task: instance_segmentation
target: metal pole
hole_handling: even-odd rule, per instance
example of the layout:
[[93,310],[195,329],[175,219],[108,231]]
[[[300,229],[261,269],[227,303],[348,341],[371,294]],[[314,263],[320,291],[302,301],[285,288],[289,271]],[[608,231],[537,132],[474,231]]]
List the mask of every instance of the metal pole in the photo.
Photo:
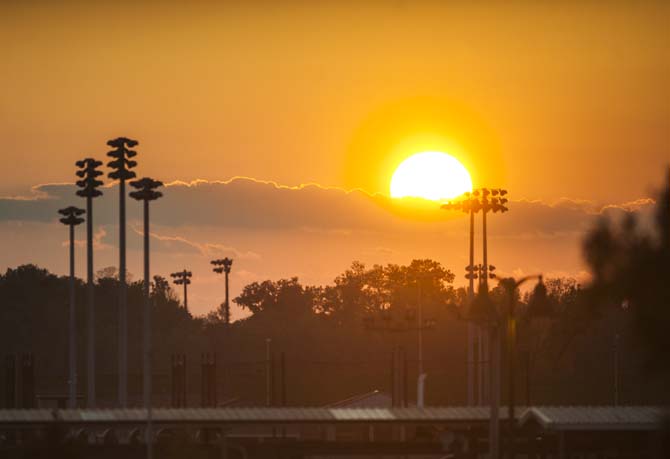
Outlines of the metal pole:
[[485,401],[484,398],[484,372],[488,363],[485,359],[484,339],[485,329],[481,326],[477,326],[476,330],[477,354],[477,395],[478,405],[483,405]]
[[[402,385],[403,391],[402,398],[401,407],[408,407],[408,386],[407,382],[408,378],[408,365],[407,356],[406,352],[404,348],[400,348],[402,357],[402,366],[403,378]],[[421,399],[423,394],[416,394],[421,395]],[[422,405],[418,407],[422,407]]]
[[498,328],[498,324],[493,324],[490,331],[491,371],[491,376],[492,380],[490,386],[490,409],[491,413],[490,422],[489,442],[490,454],[490,459],[499,459],[500,454],[499,417],[500,395],[500,336]]
[[[470,406],[474,404],[474,387],[475,383],[474,379],[475,371],[474,352],[475,330],[475,325],[468,321],[467,330],[467,402]],[[471,208],[470,213],[469,248],[469,281],[468,300],[471,306],[474,297],[474,278],[472,269],[474,265],[474,212]]]
[[423,365],[423,329],[422,306],[422,292],[421,277],[418,280],[418,365],[417,388],[417,405],[420,409],[424,407],[424,393],[425,393],[423,385],[425,380]]
[[421,279],[418,282],[418,370],[419,376],[423,374],[423,332],[422,303],[422,292]]
[[69,293],[70,300],[69,311],[69,402],[68,406],[71,410],[76,408],[77,377],[76,368],[76,316],[75,293],[75,261],[74,238],[74,224],[69,225],[70,248],[69,246],[70,266]]
[[486,217],[487,213],[486,209],[482,209],[483,219],[483,225],[482,229],[483,245],[482,250],[484,270],[483,273],[482,284],[486,292],[488,292],[488,271],[487,248],[487,219]]
[[126,228],[125,195],[125,181],[122,177],[119,182],[119,206],[120,212],[119,235],[119,296],[118,300],[119,312],[119,337],[118,350],[119,354],[118,395],[119,406],[124,409],[127,405],[127,335],[127,296],[126,273]]
[[531,367],[531,357],[530,344],[529,347],[526,351],[525,355],[526,391],[526,406],[529,407],[531,406],[531,373],[530,375]]
[[615,336],[614,347],[614,406],[619,406],[619,336],[618,332]]
[[391,406],[395,408],[397,399],[396,394],[397,390],[396,383],[396,349],[395,344],[392,349],[391,362]]
[[[480,350],[481,364],[480,384],[482,387],[481,392],[482,396],[481,403],[484,404],[484,398],[486,393],[491,391],[491,361],[492,343],[488,342],[489,335],[482,329],[479,335],[480,339]],[[482,211],[483,216],[482,239],[482,252],[484,269],[481,281],[480,288],[484,287],[484,292],[488,293],[488,273],[487,240],[487,211],[485,207]],[[489,364],[485,364],[488,360]]]
[[188,278],[184,277],[184,283],[183,281],[184,289],[184,293],[183,291],[184,299],[184,307],[187,313],[188,311],[187,292],[187,279]]
[[508,457],[513,459],[515,455],[515,365],[516,343],[516,322],[514,308],[515,299],[514,298],[514,290],[511,291],[510,308],[508,319],[508,372],[508,416],[509,434]]
[[88,307],[88,347],[87,384],[88,388],[87,393],[87,408],[91,409],[96,407],[95,380],[95,316],[94,293],[93,264],[93,226],[92,197],[87,196],[87,216],[86,220],[87,226],[87,285]]
[[281,351],[280,358],[281,383],[281,406],[286,406],[286,385],[285,362],[285,353]]
[[147,411],[147,426],[145,439],[147,447],[147,458],[151,459],[153,455],[152,422],[151,379],[151,317],[150,290],[149,286],[150,278],[149,253],[149,201],[144,199],[144,286],[143,284],[144,293],[144,376],[143,380],[144,384],[144,406]]
[[230,318],[229,299],[229,273],[227,270],[225,273],[225,322],[227,326],[230,322]]
[[270,352],[271,339],[266,337],[266,406],[271,406],[271,358]]

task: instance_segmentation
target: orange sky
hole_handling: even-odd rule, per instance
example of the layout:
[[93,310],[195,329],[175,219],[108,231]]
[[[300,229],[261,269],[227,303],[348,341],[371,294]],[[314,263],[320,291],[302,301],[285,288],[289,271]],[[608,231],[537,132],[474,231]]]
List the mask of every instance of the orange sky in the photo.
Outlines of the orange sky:
[[309,182],[387,192],[391,170],[411,149],[438,147],[454,150],[471,168],[477,185],[505,185],[518,197],[554,199],[566,196],[604,202],[630,200],[645,194],[670,156],[670,11],[667,2],[564,2],[550,7],[527,2],[443,6],[440,2],[267,2],[160,4],[108,3],[4,2],[0,8],[0,40],[3,58],[0,64],[0,124],[3,158],[9,167],[0,190],[6,194],[25,190],[31,184],[72,180],[72,161],[84,155],[102,155],[106,138],[122,134],[141,140],[140,168],[163,180],[222,179],[242,175],[289,184]]
[[[104,159],[107,139],[122,135],[140,140],[137,173],[166,181],[210,180],[198,187],[170,186],[156,206],[152,269],[164,275],[187,266],[195,274],[190,297],[195,313],[207,312],[221,301],[221,281],[210,272],[210,257],[234,256],[233,295],[249,281],[298,275],[308,283],[328,283],[354,259],[370,263],[408,263],[413,257],[433,257],[455,271],[460,283],[466,259],[465,221],[445,219],[438,209],[426,222],[399,220],[386,203],[365,193],[345,193],[338,188],[387,193],[392,171],[407,155],[424,150],[444,150],[459,158],[471,171],[475,186],[507,187],[513,200],[510,213],[490,220],[490,257],[502,272],[585,276],[579,241],[597,215],[625,210],[650,211],[648,197],[661,180],[670,155],[670,2],[466,2],[374,1],[360,2],[294,1],[221,2],[26,2],[0,2],[0,128],[3,174],[0,186],[0,250],[4,255],[0,269],[32,261],[59,273],[66,273],[65,229],[56,223],[55,208],[80,203],[67,186],[43,187],[31,195],[30,186],[74,181],[74,161],[88,155]],[[96,269],[117,263],[115,206],[110,189],[96,214]],[[129,270],[140,274],[139,206],[129,202]],[[280,186],[313,182],[334,188],[285,189]],[[84,250],[78,250],[78,271],[83,267]],[[254,179],[223,183],[236,175]]]

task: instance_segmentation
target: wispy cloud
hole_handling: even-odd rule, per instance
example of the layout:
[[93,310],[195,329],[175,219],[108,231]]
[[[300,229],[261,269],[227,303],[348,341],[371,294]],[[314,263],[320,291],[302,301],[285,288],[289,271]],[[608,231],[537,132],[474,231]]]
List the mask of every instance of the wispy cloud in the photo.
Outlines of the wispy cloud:
[[[93,235],[93,248],[97,251],[111,249],[112,245],[108,244],[103,241],[108,234],[104,226],[99,226],[95,231]],[[86,239],[75,239],[75,247],[86,247],[87,242]],[[61,246],[65,246],[69,245],[69,241],[63,241]]]
[[[230,246],[224,244],[207,242],[197,242],[178,235],[164,235],[154,232],[150,232],[150,237],[154,240],[158,241],[166,246],[166,248],[176,251],[183,250],[184,246],[191,251],[194,251],[205,257],[209,257],[229,255],[241,259],[257,260],[262,257],[257,253],[252,251],[242,251]],[[143,236],[145,231],[131,224],[131,229],[138,235]]]

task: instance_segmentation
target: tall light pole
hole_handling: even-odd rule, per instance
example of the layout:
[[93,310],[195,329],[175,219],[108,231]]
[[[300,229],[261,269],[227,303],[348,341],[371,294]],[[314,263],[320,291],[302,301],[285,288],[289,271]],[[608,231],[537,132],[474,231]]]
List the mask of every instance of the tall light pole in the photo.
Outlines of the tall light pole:
[[69,303],[69,374],[68,397],[68,408],[72,409],[76,409],[77,375],[76,368],[77,364],[76,360],[77,356],[76,347],[76,320],[75,275],[74,227],[82,223],[85,220],[79,216],[85,213],[85,210],[71,206],[58,211],[63,217],[60,222],[69,226]]
[[131,197],[139,201],[143,201],[144,215],[144,227],[143,231],[144,247],[144,282],[143,286],[144,294],[144,320],[143,365],[143,396],[144,406],[147,411],[147,422],[146,441],[148,458],[151,459],[153,451],[152,428],[151,373],[151,316],[149,248],[150,242],[149,219],[149,202],[158,199],[163,194],[155,189],[162,186],[162,182],[154,180],[150,178],[142,178],[142,179],[130,182],[130,185],[137,190],[130,193]]
[[[482,321],[483,326],[489,326],[489,351],[490,383],[489,387],[490,393],[490,409],[491,413],[489,433],[490,457],[494,459],[498,459],[500,450],[499,445],[499,416],[500,394],[500,348],[499,321],[490,319],[494,316],[494,309],[488,296],[488,278],[493,277],[488,263],[487,242],[487,213],[492,212],[507,212],[507,190],[482,188],[474,191],[470,194],[465,196],[465,200],[448,203],[442,207],[448,210],[461,210],[473,213],[482,212],[482,254],[483,262],[480,266],[478,276],[480,280],[478,297],[471,302],[471,309],[476,306],[485,309],[490,317]],[[472,263],[467,268],[470,274],[475,271]],[[475,222],[471,214],[471,223]],[[486,378],[480,378],[480,384]]]
[[92,158],[87,158],[76,162],[78,169],[76,175],[81,178],[75,183],[80,189],[76,191],[77,196],[86,197],[86,211],[87,217],[86,221],[87,233],[87,283],[88,315],[87,320],[88,324],[87,349],[87,409],[95,408],[96,403],[95,382],[95,303],[93,264],[93,218],[92,199],[103,194],[98,188],[103,183],[96,178],[104,173],[96,169],[103,163]]
[[192,272],[185,270],[169,274],[174,279],[173,283],[177,285],[183,285],[183,289],[184,307],[187,313],[188,312],[187,291],[187,287],[191,282],[190,278],[192,277]]
[[[473,196],[472,192],[466,192],[462,200],[448,202],[441,207],[446,210],[459,210],[469,214],[469,264],[465,267],[466,273],[465,277],[469,280],[468,299],[470,305],[475,298],[474,281],[476,277],[473,271],[474,269],[474,228],[475,224],[474,215],[480,208],[479,200]],[[477,349],[481,354],[481,340],[482,336],[481,329],[471,322],[468,322],[467,327],[468,344],[467,345],[467,401],[468,405],[475,405],[475,381],[476,369],[479,370],[481,359],[481,355],[477,358],[478,362],[475,366],[474,344],[476,340],[478,344]],[[476,399],[478,404],[482,404],[481,383],[481,374],[476,378],[480,383],[480,388]]]
[[271,363],[271,342],[272,342],[271,338],[266,338],[265,342],[266,344],[266,405],[267,407],[271,406],[272,402],[272,389]]
[[119,295],[118,299],[119,311],[119,331],[118,350],[119,354],[118,373],[118,403],[121,408],[125,408],[127,404],[127,340],[128,329],[127,320],[127,291],[126,268],[126,240],[125,183],[136,176],[135,172],[129,170],[136,166],[138,162],[129,159],[137,155],[135,151],[129,149],[138,145],[138,141],[122,137],[107,141],[107,145],[114,148],[106,154],[113,159],[106,165],[113,170],[107,176],[114,180],[119,180]]
[[225,273],[225,299],[223,311],[225,325],[230,323],[229,291],[229,275],[231,271],[233,260],[226,257],[227,258],[222,259],[212,260],[210,264],[214,265],[213,271],[218,274]]

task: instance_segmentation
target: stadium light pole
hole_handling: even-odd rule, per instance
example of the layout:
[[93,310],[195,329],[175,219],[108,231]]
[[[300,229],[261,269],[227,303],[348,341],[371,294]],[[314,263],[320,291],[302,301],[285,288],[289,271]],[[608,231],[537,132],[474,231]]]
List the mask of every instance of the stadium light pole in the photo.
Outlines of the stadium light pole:
[[78,196],[86,198],[87,254],[87,297],[88,309],[87,326],[88,330],[87,343],[87,409],[95,408],[96,403],[95,382],[95,302],[93,265],[93,218],[92,199],[103,194],[98,188],[103,183],[96,178],[104,173],[98,170],[103,163],[92,158],[86,158],[76,162],[77,169],[76,174],[80,179],[75,183],[80,189],[75,192]]
[[75,293],[75,261],[74,238],[74,227],[80,224],[85,220],[79,216],[85,213],[85,210],[72,206],[57,211],[64,217],[60,218],[60,222],[69,226],[69,373],[68,396],[68,408],[72,409],[76,409],[77,375],[76,367],[77,365],[76,359],[77,355],[76,348],[76,316]]
[[212,260],[210,264],[214,265],[213,271],[218,274],[225,273],[225,290],[224,315],[224,322],[226,325],[230,324],[230,318],[229,295],[229,275],[231,271],[233,260],[227,257],[223,259]]
[[125,408],[127,404],[127,379],[127,343],[128,339],[127,308],[126,250],[126,241],[125,182],[137,176],[131,169],[137,165],[136,161],[129,159],[137,155],[135,151],[129,149],[138,145],[138,141],[122,137],[107,141],[107,145],[114,148],[106,154],[113,159],[106,165],[113,170],[107,176],[114,180],[119,180],[119,295],[118,299],[119,313],[119,326],[118,349],[119,356],[118,371],[118,403],[121,408]]
[[[474,232],[475,222],[474,218],[475,214],[479,209],[479,200],[475,198],[471,192],[465,192],[463,200],[451,201],[443,205],[441,209],[462,211],[469,214],[469,264],[465,267],[466,273],[465,277],[469,280],[468,299],[470,305],[475,298],[474,281],[477,275],[473,273],[474,268]],[[480,343],[482,338],[481,329],[471,322],[468,322],[468,328],[467,332],[468,338],[467,361],[467,401],[470,406],[475,404],[475,378],[476,370],[475,366],[479,368],[481,360],[481,355],[478,360],[478,364],[475,365],[474,345],[476,333],[477,342]],[[482,401],[481,387],[478,393],[477,402],[479,405]],[[476,347],[481,351],[481,343]],[[481,382],[481,374],[477,379]]]
[[[500,452],[500,433],[499,418],[500,396],[500,351],[501,346],[499,328],[500,321],[488,295],[488,278],[494,278],[492,266],[488,264],[487,239],[487,213],[507,212],[507,190],[483,188],[473,191],[465,200],[449,203],[441,206],[447,210],[465,210],[475,212],[482,211],[482,253],[483,263],[478,266],[479,290],[478,294],[471,304],[471,309],[480,309],[479,313],[485,313],[477,321],[489,328],[489,338],[490,396],[490,413],[489,442],[490,458],[498,459]],[[468,274],[475,272],[472,263],[468,268]]]
[[187,313],[188,312],[187,291],[187,287],[191,282],[190,278],[192,277],[192,272],[185,270],[169,274],[173,279],[173,283],[177,285],[183,285],[183,289],[184,307]]
[[149,249],[150,245],[149,216],[149,205],[150,201],[157,200],[163,194],[155,189],[162,186],[162,182],[147,177],[129,183],[130,185],[137,190],[130,193],[130,197],[143,202],[144,218],[143,238],[144,240],[144,281],[143,285],[144,295],[144,325],[143,360],[143,394],[144,406],[147,411],[147,428],[145,438],[147,449],[147,457],[151,459],[153,455],[152,424],[151,379],[151,319],[150,280]]

